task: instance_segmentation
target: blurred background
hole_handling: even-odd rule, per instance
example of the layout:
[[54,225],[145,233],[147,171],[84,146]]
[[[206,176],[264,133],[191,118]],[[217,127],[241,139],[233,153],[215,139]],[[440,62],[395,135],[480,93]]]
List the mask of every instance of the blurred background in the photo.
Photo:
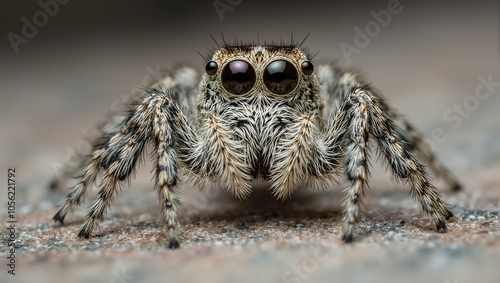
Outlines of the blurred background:
[[[110,113],[114,101],[134,92],[160,68],[172,68],[183,63],[202,69],[205,62],[198,53],[205,54],[215,46],[210,34],[221,42],[221,31],[227,40],[262,41],[290,40],[292,32],[297,41],[310,34],[304,45],[313,53],[319,52],[314,62],[336,62],[342,66],[359,70],[387,97],[390,102],[430,137],[433,129],[442,128],[448,138],[445,142],[435,143],[436,151],[447,159],[450,167],[463,173],[478,169],[469,165],[483,162],[488,165],[499,157],[499,143],[487,144],[492,131],[498,131],[500,97],[496,94],[480,104],[469,117],[462,119],[460,127],[453,129],[454,122],[445,122],[442,114],[475,93],[479,76],[499,81],[499,1],[482,1],[478,3],[451,1],[379,1],[342,3],[319,1],[305,1],[292,4],[286,1],[269,1],[265,2],[236,0],[204,1],[105,1],[70,1],[66,4],[47,0],[41,3],[57,3],[57,9],[46,4],[54,13],[48,16],[37,1],[3,4],[1,20],[0,116],[2,149],[0,155],[1,163],[28,166],[33,159],[43,160],[45,164],[64,159],[67,146],[75,147],[82,138],[82,130],[91,130]],[[378,23],[378,29],[371,27],[368,43],[356,48],[357,27],[362,31],[376,20],[371,13],[387,9],[395,3],[399,3],[385,27]],[[478,149],[487,154],[471,154],[467,160],[450,153],[458,148],[463,152]],[[50,165],[33,170],[41,178],[50,174]],[[34,25],[37,32],[32,32],[23,19]],[[342,43],[352,47],[342,51]]]
[[[480,173],[495,177],[500,171],[500,1],[494,1],[346,1],[282,1],[219,0],[211,1],[116,1],[41,0],[37,1],[4,1],[0,6],[0,165],[4,173],[9,166],[18,168],[18,209],[26,214],[39,210],[53,210],[58,201],[46,197],[47,184],[72,152],[77,150],[81,140],[112,112],[115,105],[153,79],[157,71],[187,64],[202,70],[205,63],[198,52],[204,55],[215,45],[210,35],[221,41],[221,31],[227,41],[289,41],[292,33],[297,42],[309,35],[303,46],[318,54],[314,59],[314,64],[335,62],[346,68],[359,70],[372,85],[381,91],[389,102],[420,129],[443,162],[473,190],[485,180]],[[379,187],[392,188],[396,187],[381,167],[374,166],[372,179]],[[149,167],[139,173],[137,184],[150,192]],[[2,192],[0,210],[4,212],[6,196]],[[36,219],[49,223],[49,219]]]

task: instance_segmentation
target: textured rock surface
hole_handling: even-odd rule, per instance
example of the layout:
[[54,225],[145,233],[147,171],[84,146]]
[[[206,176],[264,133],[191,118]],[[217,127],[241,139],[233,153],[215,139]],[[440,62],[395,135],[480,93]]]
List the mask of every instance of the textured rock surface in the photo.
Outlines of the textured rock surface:
[[[356,242],[350,245],[340,242],[340,186],[324,192],[298,191],[290,201],[277,202],[265,188],[259,188],[245,201],[236,200],[224,192],[204,194],[185,186],[181,189],[184,202],[181,233],[182,247],[178,250],[166,249],[166,237],[154,192],[146,188],[126,189],[115,201],[96,235],[87,241],[75,238],[85,211],[84,205],[64,226],[51,224],[50,218],[55,212],[53,205],[61,200],[61,193],[47,192],[39,203],[22,206],[18,217],[21,223],[18,230],[18,282],[58,282],[62,277],[77,282],[145,282],[160,279],[170,282],[215,282],[223,280],[227,282],[297,282],[334,279],[343,282],[347,280],[387,280],[409,282],[455,282],[499,282],[498,264],[500,257],[500,182],[491,178],[497,170],[469,177],[480,180],[481,187],[470,187],[466,180],[466,190],[457,194],[443,193],[444,198],[452,205],[457,218],[449,224],[449,233],[436,233],[428,219],[422,216],[404,188],[396,190],[383,190],[374,185],[367,195],[365,209],[357,230]],[[2,244],[0,254],[7,252]]]
[[[5,186],[7,166],[16,167],[17,276],[7,274],[6,247],[7,193],[0,191],[0,282],[96,282],[101,283],[176,282],[407,282],[463,283],[500,282],[500,93],[498,1],[400,1],[403,9],[362,48],[348,59],[340,47],[342,43],[355,44],[356,27],[363,28],[374,21],[373,12],[385,9],[390,1],[344,1],[340,7],[338,1],[244,1],[220,17],[212,3],[237,1],[147,1],[73,1],[60,7],[59,12],[15,53],[12,47],[0,45],[0,183]],[[218,34],[221,29],[228,40],[286,40],[292,30],[298,38],[312,34],[303,45],[320,54],[313,61],[337,61],[342,66],[361,69],[370,83],[381,91],[392,105],[411,120],[429,139],[439,157],[464,183],[464,191],[453,195],[438,179],[436,184],[445,200],[452,205],[457,218],[448,224],[449,233],[436,233],[428,219],[422,216],[403,184],[394,183],[372,153],[373,167],[363,213],[357,228],[355,242],[347,246],[340,241],[342,183],[323,192],[300,189],[286,202],[276,201],[265,188],[256,188],[248,200],[238,201],[224,191],[202,193],[186,183],[179,188],[183,202],[181,214],[181,249],[168,251],[159,207],[151,180],[149,160],[115,199],[95,236],[86,241],[75,238],[88,207],[96,192],[95,188],[85,203],[68,218],[65,226],[55,225],[50,221],[68,190],[50,191],[46,185],[72,151],[85,149],[81,139],[129,96],[152,79],[159,66],[170,67],[186,62],[202,70],[204,61],[198,56],[214,45],[208,33]],[[36,1],[6,1],[10,7],[2,8],[0,31],[5,45],[8,32],[22,33],[23,17],[30,18],[41,9]],[[476,91],[488,77],[495,83],[479,90],[490,91],[490,96],[473,104]],[[469,110],[463,115],[456,112],[455,107]]]

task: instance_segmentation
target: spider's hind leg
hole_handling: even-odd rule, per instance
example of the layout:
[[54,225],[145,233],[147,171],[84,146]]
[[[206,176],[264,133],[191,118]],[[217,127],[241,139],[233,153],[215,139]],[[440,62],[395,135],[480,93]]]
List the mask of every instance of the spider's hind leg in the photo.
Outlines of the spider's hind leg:
[[67,195],[66,201],[61,207],[57,213],[53,218],[54,221],[59,222],[63,224],[66,215],[82,202],[88,190],[89,186],[92,186],[104,164],[106,164],[112,156],[116,156],[119,146],[118,139],[111,140],[115,134],[119,129],[120,125],[125,118],[124,113],[112,117],[104,124],[100,128],[97,135],[90,141],[92,145],[91,154],[83,156],[76,156],[79,160],[80,166],[72,168],[67,164],[69,170],[64,172],[67,174],[54,179],[51,184],[54,190],[71,175],[77,174],[79,170],[81,171],[79,175],[77,184],[73,187],[73,191]]
[[110,138],[103,137],[102,143],[99,148],[93,152],[93,166],[99,165],[103,172],[103,177],[100,186],[98,197],[91,206],[91,209],[85,220],[81,230],[78,235],[79,237],[86,238],[90,237],[98,221],[101,220],[112,199],[122,182],[129,178],[135,167],[137,162],[150,138],[154,105],[155,107],[154,95],[149,95],[139,104],[133,109],[129,111],[127,116],[120,124],[114,133],[110,134]]
[[405,119],[399,115],[391,111],[388,111],[390,118],[394,120],[399,127],[398,130],[399,136],[408,143],[410,149],[416,152],[430,167],[435,174],[439,177],[443,178],[452,191],[456,192],[462,190],[462,187],[460,183],[446,167],[436,158],[435,154],[429,147],[425,142],[421,134]]
[[57,213],[53,216],[53,220],[62,224],[64,224],[64,220],[69,212],[73,211],[74,207],[79,205],[83,199],[87,191],[88,187],[94,183],[97,176],[99,172],[99,162],[98,158],[92,158],[88,164],[84,167],[83,171],[80,176],[77,184],[73,187],[73,191],[67,195],[65,203],[61,206]]

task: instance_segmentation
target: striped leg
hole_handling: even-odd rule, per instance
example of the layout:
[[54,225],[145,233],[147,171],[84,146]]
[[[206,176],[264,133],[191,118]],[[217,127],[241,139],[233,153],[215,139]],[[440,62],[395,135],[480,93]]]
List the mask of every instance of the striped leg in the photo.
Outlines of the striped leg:
[[365,101],[370,107],[369,116],[371,128],[371,133],[376,139],[380,148],[397,176],[403,180],[408,180],[411,185],[411,191],[412,195],[420,204],[423,211],[428,215],[430,215],[438,231],[442,232],[446,231],[446,226],[445,221],[453,217],[453,214],[448,204],[442,201],[435,187],[431,185],[429,176],[424,167],[418,160],[407,144],[399,139],[397,132],[401,130],[388,115],[387,111],[382,111],[387,108],[382,100],[374,95],[368,87],[358,90],[353,93],[353,96],[360,100]]
[[90,158],[86,157],[82,158],[83,163],[88,163],[83,169],[77,183],[73,188],[73,190],[67,197],[65,202],[53,218],[53,220],[62,224],[66,216],[70,212],[83,201],[85,195],[88,191],[89,186],[92,186],[96,179],[101,167],[105,168],[109,166],[109,161],[116,159],[115,157],[118,153],[118,151],[126,140],[127,139],[115,134],[119,129],[118,125],[112,126],[115,128],[114,132],[109,132],[112,123],[116,125],[116,119],[112,119],[102,127],[102,136],[92,142],[93,144],[93,152]]
[[363,189],[368,173],[367,166],[366,149],[368,136],[372,136],[376,139],[383,154],[387,159],[393,170],[398,177],[410,183],[412,195],[418,200],[424,212],[431,216],[439,231],[446,230],[445,220],[454,217],[448,205],[442,201],[436,190],[431,184],[425,168],[416,158],[416,154],[422,157],[438,175],[443,177],[454,190],[459,190],[460,186],[447,169],[436,160],[433,154],[423,141],[419,133],[415,131],[411,125],[391,110],[373,90],[363,84],[358,75],[352,72],[338,70],[330,66],[325,66],[319,72],[325,103],[331,108],[329,113],[342,113],[343,102],[351,105],[343,110],[349,113],[346,121],[336,121],[341,127],[334,127],[334,130],[344,128],[348,131],[344,134],[347,144],[343,145],[344,149],[346,175],[352,184],[346,189],[347,196],[344,203],[345,208],[344,219],[343,239],[348,242],[352,240],[354,225],[359,211],[360,197],[363,193]]
[[448,185],[452,191],[458,191],[462,190],[461,184],[443,164],[437,159],[435,155],[424,141],[422,135],[407,121],[399,115],[391,112],[392,119],[399,125],[401,125],[400,131],[400,136],[404,138],[406,142],[408,142],[410,148],[416,152],[430,167],[435,174],[439,177],[443,178]]
[[137,161],[141,155],[150,137],[151,131],[153,112],[158,101],[158,96],[155,92],[145,98],[142,103],[136,106],[123,121],[119,130],[108,141],[103,144],[101,149],[97,150],[93,154],[103,170],[103,179],[101,182],[98,197],[93,204],[90,211],[85,220],[82,228],[78,235],[79,237],[86,238],[90,237],[98,221],[102,219],[105,212],[122,181],[126,180],[134,169]]
[[177,214],[180,201],[174,189],[178,179],[178,167],[177,156],[174,147],[174,138],[172,129],[172,125],[168,118],[174,116],[173,113],[163,112],[162,107],[157,107],[154,121],[154,132],[156,144],[157,157],[156,174],[156,180],[158,187],[158,195],[163,214],[167,227],[167,232],[169,236],[169,248],[179,248],[179,242],[176,229],[178,225]]
[[78,183],[74,187],[72,192],[68,194],[65,202],[54,216],[53,220],[62,224],[64,224],[64,220],[69,212],[73,211],[74,207],[79,205],[83,199],[87,191],[88,187],[94,183],[99,171],[98,158],[93,158],[91,162],[85,167],[83,172],[79,179]]
[[354,227],[357,221],[361,204],[361,198],[364,194],[364,188],[368,175],[368,164],[367,155],[368,137],[369,107],[365,101],[355,96],[350,96],[351,109],[348,113],[347,118],[349,122],[347,132],[345,136],[347,140],[345,152],[345,168],[346,174],[351,184],[345,191],[346,195],[344,202],[343,234],[342,239],[346,242],[351,242],[353,238]]

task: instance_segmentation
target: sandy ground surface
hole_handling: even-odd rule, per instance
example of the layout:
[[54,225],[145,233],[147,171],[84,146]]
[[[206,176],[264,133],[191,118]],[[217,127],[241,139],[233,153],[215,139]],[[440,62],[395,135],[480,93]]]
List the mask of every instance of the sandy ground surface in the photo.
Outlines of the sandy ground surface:
[[[49,217],[56,213],[52,205],[62,199],[58,193],[46,193],[38,204],[22,207],[17,216],[20,223],[17,233],[17,282],[61,282],[62,277],[67,282],[151,282],[159,280],[166,282],[304,282],[330,281],[381,282],[500,282],[498,267],[500,255],[500,184],[496,175],[500,167],[492,170],[469,178],[479,180],[475,185],[465,181],[466,191],[458,193],[443,193],[444,197],[452,206],[457,218],[449,224],[449,232],[443,234],[435,232],[429,220],[422,216],[404,188],[396,190],[380,190],[375,184],[367,195],[366,208],[357,229],[356,243],[346,245],[340,241],[340,187],[326,192],[306,191],[298,192],[292,199],[283,203],[275,200],[265,188],[258,189],[245,201],[236,200],[224,192],[203,193],[184,187],[182,196],[185,204],[182,211],[181,249],[169,250],[166,246],[166,237],[154,192],[146,186],[127,189],[115,201],[96,235],[87,241],[76,238],[85,209],[80,209],[63,227],[51,223]],[[2,277],[13,283],[5,274],[4,265]],[[7,252],[3,245],[0,251],[3,255]]]
[[[16,168],[16,276],[8,274],[7,192],[3,189],[0,195],[0,282],[278,282],[415,282],[458,283],[500,282],[500,90],[498,1],[465,4],[458,1],[401,1],[404,8],[367,46],[347,60],[339,47],[342,42],[353,44],[356,26],[362,27],[374,19],[369,11],[384,9],[389,1],[374,1],[369,5],[337,6],[318,2],[296,7],[279,0],[264,9],[255,2],[245,1],[221,19],[210,4],[188,7],[179,1],[150,1],[140,6],[93,5],[75,1],[61,7],[57,16],[15,54],[10,46],[1,46],[0,93],[0,181],[6,185],[8,168]],[[465,189],[453,194],[439,179],[435,182],[444,199],[452,206],[457,218],[448,224],[449,233],[437,233],[412,200],[405,185],[394,183],[372,153],[373,167],[363,213],[357,228],[355,242],[347,245],[340,241],[342,183],[322,192],[301,188],[286,202],[276,201],[265,186],[257,186],[247,200],[239,201],[224,191],[201,192],[188,183],[179,186],[183,205],[180,214],[182,247],[177,250],[169,250],[151,177],[151,163],[147,162],[115,199],[94,237],[83,241],[76,237],[88,206],[97,192],[94,188],[86,202],[69,217],[65,226],[52,224],[51,218],[69,190],[50,191],[48,184],[72,151],[78,150],[84,136],[112,111],[114,103],[149,81],[157,66],[171,67],[186,62],[203,69],[199,55],[214,45],[207,33],[218,34],[221,29],[227,37],[245,40],[287,38],[292,30],[300,37],[311,32],[305,46],[320,53],[314,61],[336,62],[346,67],[360,69],[397,109],[408,117],[430,140],[439,158],[459,177]],[[31,16],[40,9],[35,2],[8,8],[0,26],[1,35],[21,30],[23,16]],[[491,95],[461,117],[454,111],[454,106],[469,103],[480,85]],[[448,110],[458,120],[448,121],[442,117]],[[489,79],[498,84],[487,87],[481,82]],[[440,129],[440,138],[430,138]],[[164,12],[174,10],[177,16]],[[259,25],[254,24],[258,13]]]

